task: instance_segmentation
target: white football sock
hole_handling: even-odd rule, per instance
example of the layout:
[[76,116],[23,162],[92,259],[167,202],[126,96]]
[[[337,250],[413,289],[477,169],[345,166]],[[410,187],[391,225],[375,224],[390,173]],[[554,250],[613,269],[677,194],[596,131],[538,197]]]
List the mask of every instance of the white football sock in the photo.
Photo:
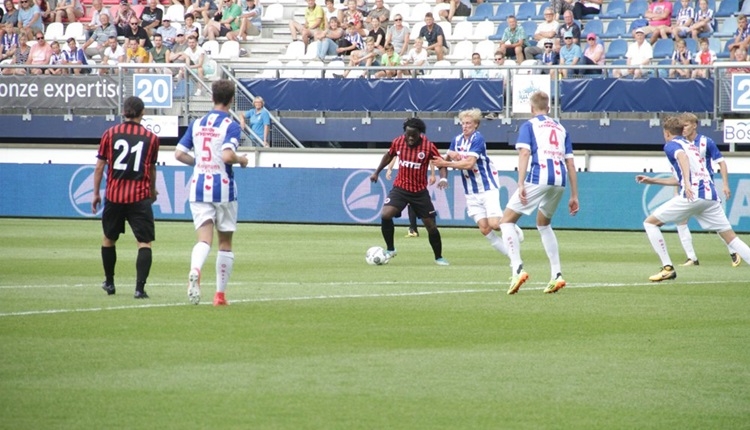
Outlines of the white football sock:
[[515,230],[515,223],[502,223],[500,226],[507,254],[510,258],[513,275],[517,273],[519,268],[522,264],[520,253],[520,243],[517,232]]
[[490,243],[493,248],[504,255],[508,257],[508,253],[504,244],[503,239],[497,236],[494,231],[491,231],[485,236]]
[[673,265],[669,256],[664,238],[659,226],[645,222],[644,221],[643,225],[650,242],[654,250],[661,260],[662,266]]
[[536,226],[540,234],[542,243],[548,257],[550,263],[551,273],[551,277],[552,279],[556,278],[557,274],[561,272],[561,265],[559,255],[558,243],[553,229],[549,226]]
[[688,258],[695,261],[698,260],[697,256],[694,250],[691,233],[687,224],[683,224],[681,225],[677,225],[677,231],[683,248]]
[[728,246],[730,253],[735,252],[739,254],[742,259],[749,263],[750,263],[750,247],[743,241],[737,236],[734,240],[732,240]]
[[217,292],[224,292],[231,276],[233,270],[234,256],[233,252],[229,251],[219,251],[217,256],[216,263]]
[[202,241],[195,244],[192,250],[191,259],[191,271],[193,268],[201,270],[210,252],[211,246],[207,243]]

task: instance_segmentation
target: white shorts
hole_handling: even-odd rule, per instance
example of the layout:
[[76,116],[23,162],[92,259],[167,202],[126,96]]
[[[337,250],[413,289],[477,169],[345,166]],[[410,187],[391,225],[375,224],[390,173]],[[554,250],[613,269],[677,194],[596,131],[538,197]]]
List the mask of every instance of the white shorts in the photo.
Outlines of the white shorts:
[[217,231],[224,232],[232,232],[236,231],[237,220],[238,216],[238,204],[236,200],[231,202],[216,203],[198,202],[191,202],[190,207],[193,217],[194,225],[196,230],[208,220],[212,220]]
[[517,213],[521,213],[528,216],[537,208],[546,217],[551,219],[555,212],[564,192],[564,187],[551,185],[530,184],[526,182],[525,186],[527,199],[527,204],[523,205],[518,194],[518,190],[512,195],[506,207]]
[[466,199],[467,214],[476,222],[484,218],[502,218],[502,208],[500,204],[500,194],[498,189],[491,190],[476,194],[471,194],[465,195]]
[[698,221],[704,230],[716,232],[722,232],[731,230],[732,228],[723,210],[719,201],[713,200],[697,199],[691,202],[680,196],[676,196],[671,199],[657,208],[652,215],[665,224],[670,223],[676,223],[687,219],[692,216]]

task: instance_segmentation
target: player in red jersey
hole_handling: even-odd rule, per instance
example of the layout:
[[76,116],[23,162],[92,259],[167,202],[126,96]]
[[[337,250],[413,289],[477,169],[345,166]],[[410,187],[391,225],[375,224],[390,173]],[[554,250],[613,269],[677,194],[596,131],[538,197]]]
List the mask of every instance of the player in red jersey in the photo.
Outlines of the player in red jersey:
[[[387,247],[386,254],[389,258],[396,256],[394,241],[394,227],[393,218],[399,216],[408,203],[422,220],[428,233],[429,241],[433,250],[436,264],[445,266],[450,264],[442,256],[442,243],[440,234],[435,221],[436,212],[427,189],[427,174],[430,167],[430,160],[441,157],[435,145],[425,136],[426,126],[420,118],[409,118],[403,124],[404,134],[394,139],[388,151],[382,158],[379,166],[369,179],[373,182],[377,182],[380,173],[390,162],[395,157],[399,157],[399,166],[394,184],[385,201],[381,214],[381,231]],[[440,168],[439,175],[438,188],[443,189],[448,188],[447,173],[447,168]]]
[[155,229],[152,205],[156,198],[156,166],[159,147],[159,138],[140,123],[144,114],[144,103],[139,97],[131,96],[124,101],[123,112],[125,121],[106,130],[101,138],[94,175],[92,212],[96,213],[102,200],[99,191],[105,168],[107,166],[107,175],[104,206],[102,215],[103,239],[101,252],[105,275],[105,280],[101,287],[110,295],[115,294],[114,276],[116,260],[116,250],[115,246],[120,234],[124,233],[126,219],[138,243],[138,253],[136,263],[136,288],[134,296],[137,300],[149,298],[144,289],[152,262],[151,243],[155,238]]

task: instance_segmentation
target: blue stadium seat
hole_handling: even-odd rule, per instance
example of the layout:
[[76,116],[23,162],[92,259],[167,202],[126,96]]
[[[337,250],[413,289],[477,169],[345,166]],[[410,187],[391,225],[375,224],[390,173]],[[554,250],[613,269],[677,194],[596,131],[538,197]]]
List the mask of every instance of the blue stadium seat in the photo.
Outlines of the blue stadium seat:
[[684,39],[686,43],[687,49],[690,52],[694,54],[698,51],[698,44],[695,39],[689,38],[685,39]]
[[723,49],[720,51],[716,51],[717,57],[718,58],[722,59],[726,59],[731,58],[731,54],[728,48],[729,44],[733,41],[727,40],[723,45]]
[[582,30],[581,40],[585,39],[586,35],[589,33],[595,33],[599,37],[603,36],[604,33],[602,21],[597,19],[588,21],[585,25],[583,32]]
[[722,51],[722,43],[720,39],[716,38],[710,38],[709,41],[709,50],[710,50],[717,54],[718,58],[718,54]]
[[515,15],[515,5],[512,3],[500,3],[500,4],[491,19],[491,20],[496,21],[505,21],[509,15]]
[[729,18],[724,20],[720,28],[714,27],[715,31],[712,36],[719,37],[731,37],[737,29],[737,20],[734,18]]
[[533,21],[524,21],[520,23],[522,24],[521,25],[524,29],[527,39],[528,40],[532,39],[533,40],[535,30],[536,32],[537,22]]
[[642,17],[646,10],[647,10],[648,6],[647,2],[644,0],[632,0],[628,7],[628,11],[622,17],[631,19],[638,18]]
[[722,0],[718,8],[715,12],[714,17],[730,17],[737,13],[739,9],[739,0]]
[[658,39],[653,47],[653,58],[657,59],[670,57],[674,50],[674,42],[670,39]]
[[626,12],[626,4],[624,0],[613,0],[609,3],[606,3],[605,6],[600,14],[600,17],[606,19],[618,19],[624,16]]
[[627,36],[627,25],[625,21],[621,19],[616,19],[609,22],[606,30],[603,35],[604,38],[613,39],[621,38]]
[[526,2],[520,4],[516,17],[519,21],[532,20],[537,18],[537,11],[535,2]]
[[494,8],[492,4],[488,3],[482,3],[477,6],[472,15],[467,18],[468,21],[478,21],[489,20],[494,14]]
[[498,40],[502,40],[502,37],[505,30],[508,27],[507,22],[502,22],[498,24],[495,34],[488,37],[489,40],[497,41]]
[[605,59],[617,59],[624,58],[628,48],[628,42],[623,39],[618,39],[611,41],[605,53]]
[[[657,74],[659,78],[668,78],[669,69],[656,69]],[[672,60],[670,59],[672,58],[668,59],[665,58],[658,61],[657,65],[671,65]]]

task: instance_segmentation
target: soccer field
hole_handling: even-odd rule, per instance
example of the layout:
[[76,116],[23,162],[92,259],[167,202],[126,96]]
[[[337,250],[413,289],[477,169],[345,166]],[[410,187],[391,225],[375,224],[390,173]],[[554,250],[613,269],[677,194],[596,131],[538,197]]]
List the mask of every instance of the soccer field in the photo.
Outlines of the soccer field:
[[[526,229],[522,253],[531,278],[514,297],[505,295],[510,273],[507,259],[493,251],[477,229],[441,228],[447,268],[434,265],[427,237],[403,238],[406,228],[397,226],[396,247],[400,253],[386,266],[367,266],[363,257],[368,246],[383,245],[379,227],[351,226],[241,224],[235,238],[235,267],[227,293],[231,306],[215,308],[209,304],[214,290],[215,245],[203,271],[203,305],[187,304],[186,279],[194,234],[191,222],[158,222],[147,301],[133,300],[136,246],[130,230],[118,241],[117,296],[108,296],[102,291],[101,232],[99,220],[0,220],[0,429],[531,429],[708,429],[750,429],[750,266],[731,267],[726,248],[714,234],[693,234],[701,266],[678,268],[678,279],[654,285],[646,279],[659,270],[659,262],[643,232],[557,231],[567,286],[555,295],[541,293],[551,274],[537,231]],[[676,234],[665,234],[675,265],[685,260]]]

